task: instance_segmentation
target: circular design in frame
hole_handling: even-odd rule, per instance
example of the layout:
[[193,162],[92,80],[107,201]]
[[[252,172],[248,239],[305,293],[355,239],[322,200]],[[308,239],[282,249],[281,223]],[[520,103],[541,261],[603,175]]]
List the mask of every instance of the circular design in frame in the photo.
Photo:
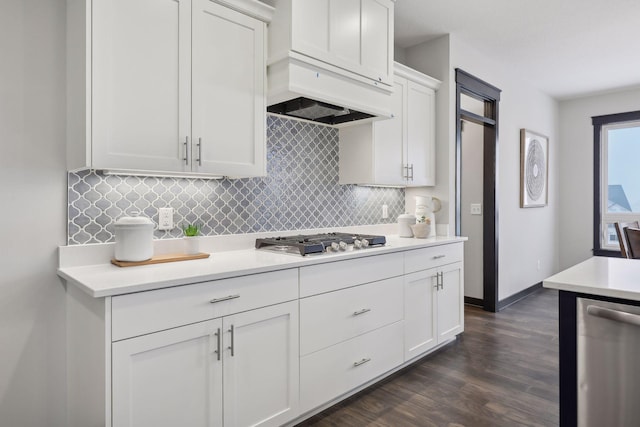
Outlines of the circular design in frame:
[[521,192],[520,197],[521,207],[525,208],[530,207],[542,207],[547,205],[548,193],[548,138],[540,134],[525,129],[521,129]]
[[527,164],[525,178],[526,191],[528,196],[531,201],[538,201],[540,198],[544,189],[546,173],[546,164],[544,156],[544,152],[541,143],[537,139],[533,139],[529,145],[526,155],[526,162]]

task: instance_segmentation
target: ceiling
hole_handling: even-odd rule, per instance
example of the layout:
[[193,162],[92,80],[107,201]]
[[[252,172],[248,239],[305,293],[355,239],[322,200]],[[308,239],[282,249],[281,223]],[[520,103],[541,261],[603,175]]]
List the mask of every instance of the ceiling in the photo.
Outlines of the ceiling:
[[528,81],[535,87],[560,100],[631,87],[640,87],[640,1],[634,0],[397,0],[395,6],[395,46],[406,48],[450,33],[497,63]]

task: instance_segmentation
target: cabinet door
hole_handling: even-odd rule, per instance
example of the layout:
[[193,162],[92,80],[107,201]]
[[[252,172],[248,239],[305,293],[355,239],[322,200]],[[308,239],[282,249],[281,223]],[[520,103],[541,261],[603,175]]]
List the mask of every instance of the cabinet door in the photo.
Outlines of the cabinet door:
[[464,284],[462,263],[453,263],[440,268],[442,285],[437,292],[437,323],[438,343],[442,342],[457,335],[463,331],[464,318],[463,295],[463,288]]
[[434,347],[437,343],[437,333],[435,321],[435,306],[436,302],[434,297],[436,293],[435,289],[437,284],[437,270],[431,269],[409,274],[405,276],[404,294],[405,302],[405,353],[405,361],[409,360]]
[[222,425],[222,362],[218,360],[218,332],[222,322],[219,319],[190,325],[116,342],[112,346],[112,381],[113,427],[136,426],[173,427],[177,426],[208,427]]
[[409,181],[409,185],[418,186],[435,186],[435,92],[431,89],[410,81],[409,80],[407,90],[407,147],[408,163],[413,166],[413,179]]
[[279,426],[298,415],[299,399],[298,303],[298,301],[276,305],[225,317],[224,324],[224,426]]
[[292,0],[292,50],[346,70],[389,85],[393,83],[393,3],[389,0]]
[[396,78],[394,81],[394,91],[391,97],[392,119],[376,121],[372,124],[374,128],[374,147],[375,165],[374,169],[375,177],[375,183],[390,185],[405,185],[406,166],[406,150],[405,145],[406,135],[405,131],[406,127],[406,115],[403,114],[406,97],[408,80],[401,78]]
[[361,7],[361,47],[361,64],[364,74],[384,83],[392,84],[393,80],[393,74],[394,6],[392,2],[388,0],[362,0]]
[[185,140],[190,133],[190,43],[191,19],[190,0],[94,0],[92,16],[92,168],[162,171],[182,171],[191,169],[185,162]]
[[230,176],[260,176],[266,173],[265,145],[266,141],[265,52],[265,23],[208,0],[194,0],[193,23],[193,143],[192,153],[193,171]]

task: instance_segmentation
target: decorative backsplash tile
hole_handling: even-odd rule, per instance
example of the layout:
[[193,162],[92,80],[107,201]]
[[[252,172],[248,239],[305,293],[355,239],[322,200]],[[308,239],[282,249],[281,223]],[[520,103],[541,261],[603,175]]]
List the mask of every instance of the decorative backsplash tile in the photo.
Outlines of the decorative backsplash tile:
[[[203,224],[202,231],[203,235],[213,235],[292,230],[374,224],[395,222],[395,218],[404,211],[404,189],[365,187],[338,184],[338,130],[333,128],[274,116],[267,116],[267,177],[258,178],[210,180],[195,178],[170,178],[104,175],[91,171],[68,173],[68,245],[114,242],[114,221],[120,217],[137,209],[157,223],[158,209],[162,207],[174,207],[174,221],[177,227],[170,231],[155,231],[156,238],[172,238],[182,236],[180,224],[197,222]],[[385,203],[388,207],[389,219],[381,220],[381,207]]]

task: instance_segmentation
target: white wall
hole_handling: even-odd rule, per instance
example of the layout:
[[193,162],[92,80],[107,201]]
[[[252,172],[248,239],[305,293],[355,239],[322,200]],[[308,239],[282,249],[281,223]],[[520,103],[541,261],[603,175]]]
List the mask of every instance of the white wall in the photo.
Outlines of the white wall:
[[3,247],[0,265],[0,426],[43,427],[66,425],[65,320],[64,287],[56,275],[58,245],[65,244],[66,198],[65,139],[65,0],[3,0],[0,4],[0,121],[0,195],[3,199],[0,214],[0,243]]
[[561,102],[559,111],[561,148],[560,155],[563,160],[563,166],[559,171],[561,197],[560,201],[560,269],[567,268],[592,256],[593,238],[593,131],[591,117],[595,116],[640,110],[640,89],[634,89],[588,97]]
[[[559,246],[559,191],[558,174],[559,168],[558,103],[512,73],[508,64],[501,64],[483,54],[454,35],[450,35],[406,50],[406,60],[408,65],[444,81],[438,95],[447,96],[444,100],[438,99],[437,107],[438,121],[438,164],[436,193],[448,201],[454,200],[455,142],[455,68],[460,68],[502,90],[499,112],[498,186],[499,226],[499,299],[502,300],[537,283],[558,270]],[[549,164],[549,205],[543,208],[523,209],[519,208],[520,166],[519,128],[527,128],[550,137]],[[454,224],[454,208],[446,206],[450,224]],[[540,259],[540,270],[536,268]]]

